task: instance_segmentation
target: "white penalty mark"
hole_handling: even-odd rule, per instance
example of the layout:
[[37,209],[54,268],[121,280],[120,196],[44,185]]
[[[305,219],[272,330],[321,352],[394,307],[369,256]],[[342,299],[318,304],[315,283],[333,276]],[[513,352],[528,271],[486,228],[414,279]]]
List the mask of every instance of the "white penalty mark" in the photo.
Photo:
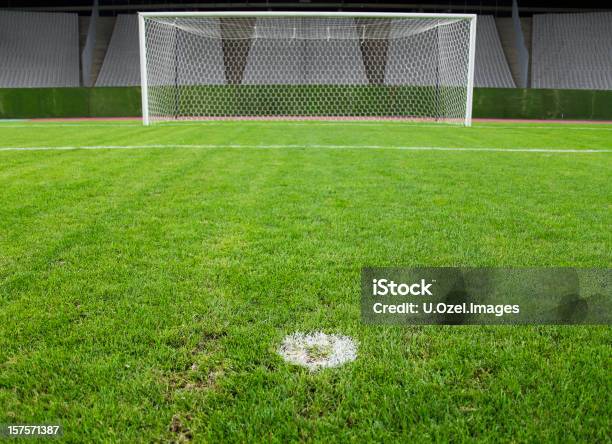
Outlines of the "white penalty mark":
[[357,343],[349,337],[338,335],[330,335],[320,332],[315,332],[310,334],[300,333],[295,333],[286,337],[280,347],[278,353],[289,363],[305,367],[311,371],[315,371],[324,368],[329,368],[338,367],[347,363],[353,361],[357,358]]

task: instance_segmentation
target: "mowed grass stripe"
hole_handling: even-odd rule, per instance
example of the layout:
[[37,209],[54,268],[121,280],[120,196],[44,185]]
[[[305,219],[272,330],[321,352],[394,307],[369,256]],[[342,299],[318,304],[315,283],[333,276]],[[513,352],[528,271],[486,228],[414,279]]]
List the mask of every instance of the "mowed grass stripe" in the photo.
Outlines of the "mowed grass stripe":
[[[316,127],[384,127],[394,126],[433,129],[443,128],[457,130],[465,129],[460,125],[453,125],[441,123],[426,123],[385,120],[372,121],[350,120],[335,121],[331,120],[263,120],[249,120],[230,119],[226,120],[208,120],[161,122],[152,125],[152,127],[177,127],[204,126],[215,127],[234,126],[238,124],[242,126],[257,125],[263,125],[267,126],[282,125],[288,127],[299,127],[303,126]],[[477,121],[472,124],[472,129],[497,131],[501,129],[510,130],[531,130],[564,131],[568,130],[585,131],[612,131],[612,124],[595,122],[591,123],[562,122],[552,121],[548,123],[540,121],[528,122],[481,122]],[[76,127],[87,128],[144,128],[141,120],[114,121],[110,119],[106,121],[57,121],[41,122],[34,120],[26,120],[18,122],[0,121],[0,129],[72,128]]]
[[[9,237],[11,233],[23,233],[23,221],[29,219],[38,225],[28,226],[30,236],[48,248],[50,254],[44,254],[37,248],[38,254],[34,259],[44,264],[50,257],[58,255],[56,249],[92,239],[92,229],[99,229],[106,224],[112,226],[117,217],[124,215],[126,210],[138,206],[141,199],[152,189],[163,189],[165,181],[172,180],[182,181],[189,169],[198,167],[193,162],[194,158],[189,156],[179,159],[155,152],[120,160],[104,154],[93,159],[84,159],[73,158],[73,162],[63,158],[49,158],[61,174],[51,178],[40,179],[41,173],[40,169],[36,169],[26,176],[25,180],[15,181],[12,177],[2,191],[8,196],[17,189],[21,193],[31,194],[36,200],[24,208],[32,210],[25,218],[23,202],[18,201],[15,210],[11,212],[8,206],[4,206],[5,235],[10,242],[26,249],[34,247],[27,245],[28,238]],[[58,224],[58,220],[67,222],[61,230],[53,231],[50,224]],[[31,193],[24,189],[25,183],[30,183]],[[32,268],[33,264],[23,264],[19,267]],[[43,168],[48,169],[54,168],[47,163]],[[198,160],[205,163],[206,155]],[[96,166],[104,169],[96,171]],[[50,242],[55,235],[56,241]]]
[[[113,206],[101,220],[91,218],[90,223],[101,225],[101,230],[85,232],[70,245],[58,252],[66,263],[54,269],[41,285],[46,289],[44,301],[40,301],[40,291],[35,287],[20,301],[21,307],[31,307],[27,315],[15,304],[5,314],[8,320],[28,316],[27,328],[18,330],[10,343],[14,345],[29,341],[27,362],[39,361],[41,367],[54,372],[55,380],[68,379],[62,386],[40,382],[59,399],[74,399],[75,394],[94,382],[100,395],[95,395],[96,409],[109,419],[132,412],[128,406],[117,411],[113,392],[133,393],[146,409],[134,409],[131,419],[140,424],[152,423],[152,429],[161,434],[165,429],[164,424],[154,425],[154,417],[160,413],[156,406],[163,401],[164,393],[159,373],[168,366],[182,365],[174,348],[167,345],[178,332],[164,329],[169,322],[172,326],[182,318],[191,319],[192,310],[176,319],[174,304],[181,305],[176,289],[182,281],[194,282],[183,275],[169,277],[172,273],[172,262],[165,264],[163,252],[169,248],[161,241],[170,225],[155,221],[162,216],[148,210],[161,207],[156,199],[171,200],[176,189],[183,187],[183,179],[189,179],[189,171],[201,166],[191,158],[172,165],[165,161],[166,169],[152,166],[148,177],[140,177],[144,186],[134,188]],[[132,362],[133,372],[125,366],[125,349],[139,356],[138,362]],[[140,247],[143,234],[155,248],[154,261],[150,256],[150,250],[142,251]],[[186,245],[183,241],[169,253],[172,259]],[[69,414],[78,415],[79,404],[70,406]],[[125,374],[117,381],[115,368],[121,368]],[[71,350],[78,357],[63,356],[63,350]],[[185,263],[180,263],[180,273],[189,273]],[[149,352],[162,361],[158,363],[147,358]],[[63,361],[77,363],[80,358],[84,363],[58,366]],[[149,402],[152,386],[157,390]],[[140,213],[149,213],[150,218],[140,217]],[[156,370],[144,372],[138,368]]]
[[[85,159],[66,153],[55,156],[41,156],[37,159],[29,159],[25,166],[13,165],[0,171],[1,194],[4,204],[0,209],[2,228],[0,232],[0,256],[15,264],[16,271],[5,265],[0,271],[0,276],[6,280],[13,273],[12,278],[29,283],[32,263],[38,261],[44,252],[86,225],[96,221],[103,215],[107,206],[111,203],[109,197],[122,192],[127,194],[134,191],[136,184],[125,185],[130,177],[134,177],[134,171],[141,167],[142,158],[125,159],[121,162],[108,162],[111,153],[101,152],[95,154],[92,159]],[[4,281],[0,291],[7,289],[8,281]]]
[[72,128],[53,127],[30,130],[25,127],[8,129],[0,127],[0,147],[14,147],[18,148],[41,147],[125,146],[162,145],[199,145],[226,146],[231,145],[260,146],[347,146],[484,148],[593,149],[610,150],[610,132],[596,130],[585,132],[564,129],[561,133],[545,130],[523,129],[519,126],[508,129],[498,128],[491,132],[489,127],[460,128],[445,126],[431,128],[412,125],[397,125],[393,124],[354,128],[342,124],[323,126],[312,125],[305,121],[303,126],[293,126],[288,122],[226,122],[222,125],[186,125],[180,126],[125,127],[121,126],[90,128],[75,124]]
[[[4,208],[4,226],[2,243],[7,245],[5,252],[12,248],[14,257],[19,258],[12,276],[10,268],[5,268],[2,274],[13,277],[4,282],[3,288],[8,290],[15,286],[13,294],[20,294],[30,286],[45,287],[46,281],[32,278],[41,272],[54,269],[56,261],[65,262],[67,252],[76,247],[81,248],[91,242],[112,241],[112,237],[105,233],[107,225],[112,230],[125,229],[123,225],[115,226],[116,219],[127,209],[137,204],[139,195],[146,192],[147,188],[160,186],[168,173],[180,174],[181,169],[190,165],[187,159],[165,161],[166,170],[159,170],[161,158],[158,152],[121,162],[108,162],[103,155],[78,166],[56,158],[56,170],[64,172],[58,177],[32,180],[32,193],[25,191],[22,181],[19,192],[42,198],[25,206],[18,200],[16,209],[11,212],[7,204]],[[11,179],[4,190],[8,197],[15,188],[15,181]],[[94,165],[104,165],[104,171],[96,174]],[[29,217],[24,217],[24,211],[30,211]],[[151,174],[158,171],[162,174]]]
[[491,152],[523,152],[546,153],[610,153],[612,150],[598,149],[594,150],[586,149],[560,148],[562,149],[546,148],[481,148],[459,147],[443,147],[431,146],[427,147],[409,146],[354,145],[240,145],[229,144],[215,145],[195,145],[197,144],[183,145],[174,144],[170,145],[153,144],[149,145],[128,145],[124,146],[118,145],[74,146],[61,146],[51,147],[47,146],[35,147],[1,147],[0,151],[61,151],[84,150],[122,150],[145,149],[179,149],[183,148],[194,149],[306,149],[360,150],[361,149],[384,150],[421,151],[453,151],[457,152],[468,151]]

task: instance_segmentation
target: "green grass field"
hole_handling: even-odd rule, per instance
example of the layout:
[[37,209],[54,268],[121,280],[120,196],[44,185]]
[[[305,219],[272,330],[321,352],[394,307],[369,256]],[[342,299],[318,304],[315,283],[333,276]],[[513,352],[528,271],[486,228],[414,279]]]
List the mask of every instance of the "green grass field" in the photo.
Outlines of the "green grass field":
[[[612,125],[478,124],[471,128],[386,122],[199,122],[142,127],[138,122],[33,123],[0,121],[0,423],[61,422],[68,442],[205,442],[374,441],[603,442],[611,440],[611,334],[609,326],[404,327],[364,325],[360,319],[360,269],[364,266],[551,266],[610,267],[612,260]],[[275,352],[286,333],[317,330],[350,335],[359,341],[359,358],[352,364],[315,373],[285,363]]]

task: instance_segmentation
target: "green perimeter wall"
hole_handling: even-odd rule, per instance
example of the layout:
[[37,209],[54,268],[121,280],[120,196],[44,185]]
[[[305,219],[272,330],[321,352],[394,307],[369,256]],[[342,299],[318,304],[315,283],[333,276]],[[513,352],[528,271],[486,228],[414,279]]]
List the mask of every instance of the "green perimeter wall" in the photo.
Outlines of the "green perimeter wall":
[[139,117],[141,112],[140,87],[105,87],[103,88],[30,88],[0,89],[0,119],[49,118],[87,117]]
[[[91,117],[137,117],[141,116],[140,87],[99,87],[97,88],[34,88],[0,89],[0,119],[46,118]],[[534,89],[516,89],[476,88],[474,94],[473,117],[478,118],[551,119],[612,120],[612,91]]]

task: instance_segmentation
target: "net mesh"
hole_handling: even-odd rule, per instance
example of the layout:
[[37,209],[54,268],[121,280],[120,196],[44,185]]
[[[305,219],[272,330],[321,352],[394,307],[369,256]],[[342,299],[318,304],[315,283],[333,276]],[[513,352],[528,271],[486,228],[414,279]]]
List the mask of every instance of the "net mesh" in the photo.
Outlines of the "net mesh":
[[470,27],[472,23],[469,18],[428,18],[268,17],[144,16],[144,33],[146,56],[146,90],[149,121],[209,119],[214,118],[397,118],[463,123],[466,119],[470,52]]

